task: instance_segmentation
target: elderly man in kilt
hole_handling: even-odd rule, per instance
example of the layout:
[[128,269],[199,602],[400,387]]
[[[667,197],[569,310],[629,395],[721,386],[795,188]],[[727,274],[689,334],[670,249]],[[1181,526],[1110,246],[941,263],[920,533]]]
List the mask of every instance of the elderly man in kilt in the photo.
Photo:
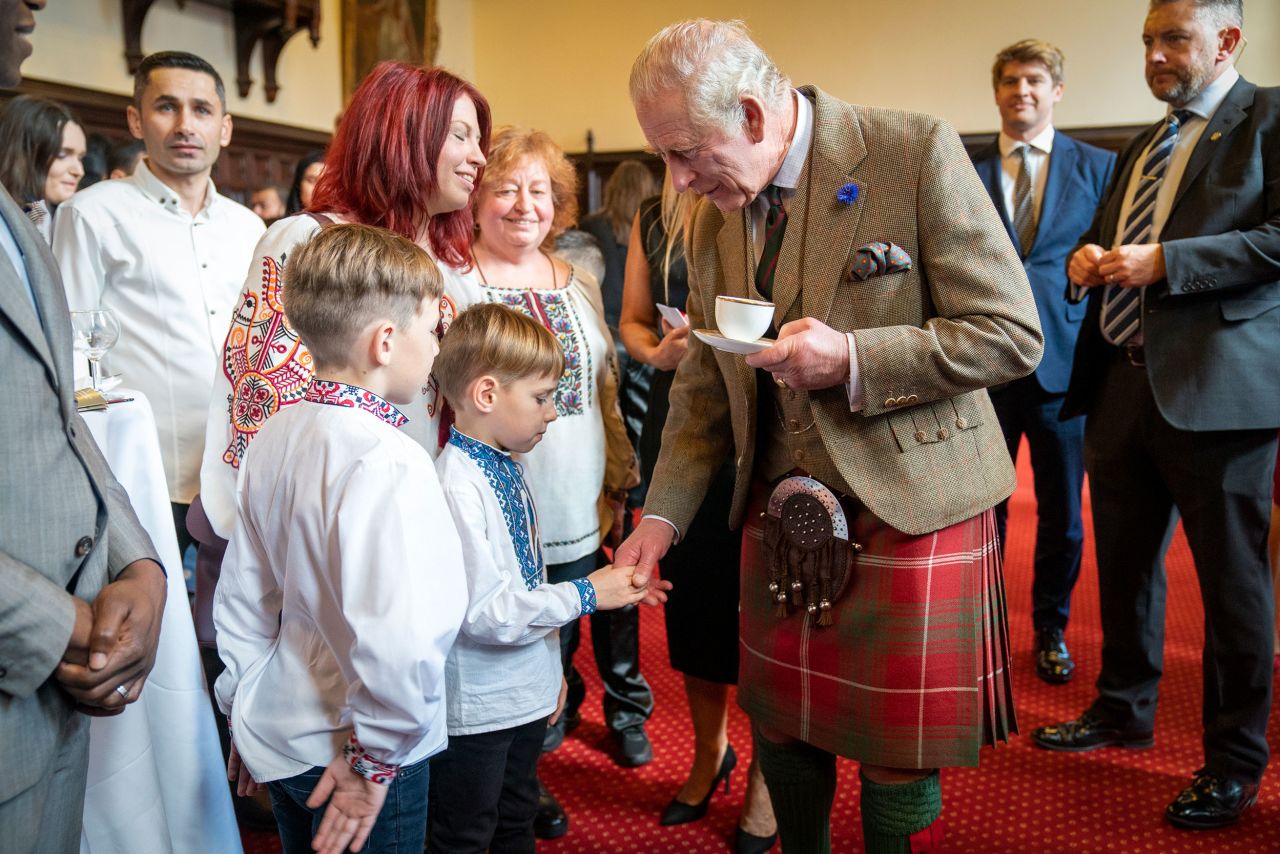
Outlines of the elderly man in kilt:
[[673,25],[654,36],[632,67],[631,94],[644,135],[667,163],[675,188],[701,194],[689,231],[690,324],[706,327],[719,295],[773,302],[777,343],[745,357],[692,340],[671,392],[671,411],[642,521],[617,554],[617,562],[638,564],[637,583],[653,584],[654,564],[688,527],[720,462],[733,452],[738,478],[729,525],[743,525],[739,702],[753,720],[756,745],[787,853],[828,851],[837,755],[861,761],[863,831],[868,852],[929,851],[941,844],[939,767],[977,765],[979,749],[1016,731],[1009,682],[1005,604],[991,508],[1014,489],[1014,472],[985,388],[1031,373],[1043,350],[1036,309],[1022,265],[953,128],[930,116],[846,104],[811,86],[795,89],[737,22],[696,20]]

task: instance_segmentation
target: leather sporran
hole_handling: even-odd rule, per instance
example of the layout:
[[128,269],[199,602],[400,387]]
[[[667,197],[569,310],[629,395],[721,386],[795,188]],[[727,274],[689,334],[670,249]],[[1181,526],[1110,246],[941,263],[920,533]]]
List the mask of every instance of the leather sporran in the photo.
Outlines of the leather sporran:
[[863,548],[851,540],[847,518],[837,496],[813,477],[796,476],[783,479],[771,494],[763,520],[763,541],[769,576],[768,589],[779,618],[787,617],[790,607],[802,608],[821,627],[832,625],[832,607],[847,586],[855,555]]

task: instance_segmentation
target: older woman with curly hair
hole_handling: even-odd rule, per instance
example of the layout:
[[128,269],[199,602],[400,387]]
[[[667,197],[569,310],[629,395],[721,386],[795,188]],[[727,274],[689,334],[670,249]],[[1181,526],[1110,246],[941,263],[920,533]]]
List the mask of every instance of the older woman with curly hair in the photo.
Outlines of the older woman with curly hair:
[[[620,535],[625,490],[638,483],[637,465],[619,413],[611,336],[604,317],[600,286],[592,275],[550,253],[556,238],[577,219],[576,178],[572,165],[547,133],[510,127],[494,135],[483,179],[472,205],[477,232],[471,248],[471,268],[448,286],[469,303],[498,302],[530,315],[554,332],[564,351],[567,363],[556,394],[557,420],[550,424],[542,443],[524,459],[528,482],[536,496],[550,582],[559,582],[584,577],[600,565],[599,549],[606,537]],[[638,667],[638,614],[633,606],[620,610],[591,615],[594,653],[605,685],[604,717],[617,742],[616,760],[625,765],[640,765],[653,756],[643,726],[652,709],[652,694]],[[579,639],[576,622],[561,630],[561,649],[570,692],[561,727],[550,729],[548,747],[558,746],[565,729],[575,726],[585,689],[571,662]]]

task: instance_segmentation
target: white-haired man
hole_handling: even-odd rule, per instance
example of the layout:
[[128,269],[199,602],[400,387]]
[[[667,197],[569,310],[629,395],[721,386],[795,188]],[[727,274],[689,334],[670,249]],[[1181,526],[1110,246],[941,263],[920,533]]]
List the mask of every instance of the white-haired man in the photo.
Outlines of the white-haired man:
[[754,723],[758,753],[787,851],[826,851],[837,754],[861,761],[863,834],[869,851],[935,850],[941,840],[939,766],[977,765],[979,748],[1013,732],[1002,592],[991,507],[1011,493],[1015,475],[985,388],[1029,374],[1041,355],[1042,341],[1034,301],[1022,266],[954,130],[935,117],[846,104],[812,87],[795,89],[739,23],[696,20],[670,26],[652,38],[632,67],[631,94],[645,137],[668,164],[674,187],[703,195],[690,226],[690,323],[703,327],[718,295],[772,300],[778,343],[744,358],[692,340],[671,392],[671,412],[642,522],[616,555],[619,562],[638,563],[637,584],[650,579],[655,562],[689,524],[732,441],[738,475],[730,525],[743,524],[739,701]]
[[1168,821],[1183,828],[1210,829],[1233,823],[1254,802],[1268,758],[1267,725],[1272,698],[1273,593],[1266,551],[1271,485],[1280,412],[1280,256],[1280,89],[1257,87],[1240,77],[1233,64],[1242,39],[1242,0],[1152,0],[1144,28],[1147,82],[1154,96],[1169,105],[1168,116],[1134,138],[1121,155],[1109,189],[1068,267],[1071,281],[1088,289],[1088,309],[1080,334],[1063,414],[1086,414],[1085,463],[1090,480],[1103,628],[1103,655],[1095,702],[1077,719],[1037,729],[1031,737],[1041,748],[1068,751],[1151,746],[1163,659],[1165,552],[1180,515],[1197,568],[1205,615],[1203,767],[1165,811]]

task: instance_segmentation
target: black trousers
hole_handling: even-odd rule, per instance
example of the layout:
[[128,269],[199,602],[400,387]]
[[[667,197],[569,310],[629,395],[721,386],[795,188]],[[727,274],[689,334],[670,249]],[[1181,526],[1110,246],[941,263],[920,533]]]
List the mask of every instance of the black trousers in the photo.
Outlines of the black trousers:
[[428,805],[428,853],[433,854],[534,854],[536,842],[532,828],[538,802],[537,761],[540,756],[548,719],[541,718],[533,722],[512,728],[474,735],[450,736],[447,750],[430,759],[430,783]]
[[[604,687],[603,710],[606,725],[615,732],[644,723],[653,711],[653,696],[650,687],[640,671],[639,652],[639,609],[635,604],[621,609],[597,612],[591,615],[592,645],[595,661]],[[585,696],[585,685],[572,660],[580,644],[579,620],[575,620],[560,629],[560,646],[564,672],[569,688],[565,711],[566,715],[576,714]],[[602,553],[598,552],[567,563],[547,565],[548,582],[557,583],[585,577],[605,562]]]
[[1085,459],[1089,474],[1099,573],[1104,653],[1094,711],[1111,722],[1151,729],[1154,725],[1158,686],[1162,674],[1166,589],[1164,557],[1180,513],[1194,560],[1205,614],[1202,715],[1205,768],[1210,774],[1257,783],[1268,761],[1266,730],[1272,695],[1274,605],[1267,550],[1272,474],[1277,456],[1274,429],[1194,432],[1173,428],[1159,412],[1144,368],[1130,366],[1117,352],[1086,424]]
[[[1082,508],[1084,417],[1060,421],[1059,416],[1065,395],[1047,393],[1033,376],[1027,376],[990,394],[1011,457],[1015,462],[1022,437],[1027,439],[1034,476],[1037,516],[1032,595],[1034,629],[1065,629],[1069,619],[1071,594],[1080,572],[1084,536]],[[1008,503],[1006,499],[995,506],[995,518],[1003,558],[1007,531]]]

